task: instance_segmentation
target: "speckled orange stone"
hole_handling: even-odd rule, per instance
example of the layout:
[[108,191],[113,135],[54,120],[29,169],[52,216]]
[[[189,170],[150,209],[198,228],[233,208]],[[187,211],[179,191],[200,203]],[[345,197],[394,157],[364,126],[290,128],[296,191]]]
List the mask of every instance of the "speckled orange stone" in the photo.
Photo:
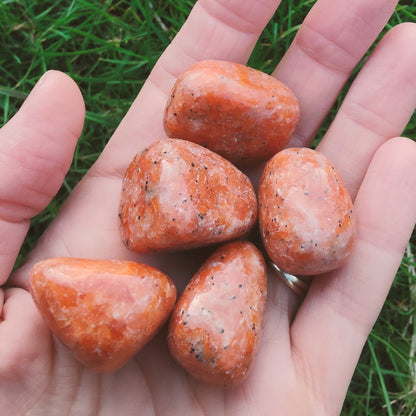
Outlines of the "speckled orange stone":
[[242,236],[250,230],[256,221],[257,213],[257,200],[252,184],[246,176],[228,161],[211,151],[194,143],[177,139],[163,139],[153,144],[135,157],[127,169],[123,180],[119,213],[121,237],[127,247],[139,252],[144,252],[187,249],[226,241]]
[[259,222],[262,239],[266,250],[272,260],[285,272],[302,275],[312,275],[324,273],[336,269],[343,265],[353,251],[355,240],[355,218],[352,200],[340,175],[332,164],[323,154],[309,148],[291,148],[279,152],[267,164],[263,172],[259,188]]
[[255,69],[234,62],[208,60],[199,62],[190,67],[177,79],[166,107],[164,121],[164,127],[168,137],[175,137],[192,141],[212,150],[238,165],[247,165],[268,159],[287,145],[299,120],[299,105],[295,96],[289,88],[273,77]]
[[171,354],[192,376],[205,382],[226,387],[232,387],[242,382],[247,375],[252,364],[260,341],[267,292],[266,279],[266,267],[263,257],[252,243],[245,241],[238,241],[226,244],[215,251],[207,260],[191,280],[181,296],[172,314],[169,326],[168,343]]
[[30,291],[34,301],[44,319],[57,338],[71,350],[75,357],[88,367],[99,372],[110,372],[119,369],[141,348],[153,337],[168,317],[176,301],[176,290],[170,278],[155,268],[142,264],[125,261],[93,260],[70,258],[51,258],[36,264],[32,269],[30,279]]

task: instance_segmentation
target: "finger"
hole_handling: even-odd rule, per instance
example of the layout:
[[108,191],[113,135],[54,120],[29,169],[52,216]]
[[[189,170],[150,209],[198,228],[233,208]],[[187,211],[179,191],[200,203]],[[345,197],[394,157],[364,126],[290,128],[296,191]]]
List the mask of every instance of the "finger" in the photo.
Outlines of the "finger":
[[255,2],[247,2],[239,0],[200,0],[196,4],[185,24],[180,31],[178,35],[162,55],[154,69],[150,78],[150,82],[157,85],[165,94],[169,94],[174,81],[184,70],[197,61],[208,59],[225,59],[246,64],[260,34],[280,3],[280,0],[270,0]]
[[58,190],[70,165],[75,145],[82,129],[84,117],[84,107],[81,95],[74,82],[64,74],[54,71],[45,74],[35,87],[19,111],[0,131],[0,285],[7,280],[30,224],[30,219],[44,209]]
[[309,146],[322,122],[337,98],[341,90],[354,68],[375,40],[387,22],[394,10],[397,0],[341,0],[337,1],[329,0],[319,0],[312,9],[303,23],[292,44],[273,74],[289,86],[297,96],[300,104],[301,117],[290,146]]
[[135,153],[152,142],[164,137],[163,124],[163,110],[172,87],[176,79],[184,70],[197,61],[208,59],[228,60],[245,63],[248,59],[260,34],[280,3],[280,0],[247,1],[241,0],[200,0],[195,5],[187,20],[176,37],[158,61],[141,91],[101,156],[95,168],[104,173],[119,176],[123,174],[126,166]]
[[322,400],[332,406],[333,414],[337,414],[341,410],[334,407],[343,401],[346,391],[365,341],[380,311],[401,261],[403,254],[416,220],[416,142],[401,138],[396,138],[383,144],[374,156],[356,199],[356,212],[358,220],[357,243],[354,253],[348,263],[339,271],[314,279],[307,297],[298,312],[291,328],[292,349],[299,370],[313,387]]
[[368,165],[377,148],[386,140],[392,137],[398,136],[402,133],[414,111],[416,104],[416,51],[414,47],[416,43],[416,24],[406,23],[395,27],[383,38],[354,82],[330,128],[318,147],[335,165],[340,172],[352,196],[355,197]]

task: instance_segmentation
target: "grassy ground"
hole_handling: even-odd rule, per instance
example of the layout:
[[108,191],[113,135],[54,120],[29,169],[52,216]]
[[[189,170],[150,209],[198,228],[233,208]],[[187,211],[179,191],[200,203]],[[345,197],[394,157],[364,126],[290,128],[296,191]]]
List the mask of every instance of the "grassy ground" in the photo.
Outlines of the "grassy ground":
[[[57,197],[46,210],[33,220],[32,227],[20,257],[25,255],[54,216],[69,193],[99,154],[139,90],[161,52],[177,32],[195,1],[191,0],[79,0],[58,2],[46,0],[1,0],[0,8],[0,122],[6,122],[15,112],[43,72],[48,69],[60,69],[73,77],[83,92],[87,108],[86,124],[75,155],[71,171]],[[364,350],[356,371],[344,406],[343,415],[416,415],[416,360],[414,356],[416,348],[416,278],[415,268],[416,238],[412,238],[391,292]],[[268,73],[272,70],[292,40],[300,23],[315,0],[284,0],[276,15],[267,27],[257,45],[249,64]],[[386,29],[403,21],[416,21],[416,0],[401,2]],[[416,140],[416,116],[404,133]],[[318,140],[326,129],[336,107],[318,134]]]

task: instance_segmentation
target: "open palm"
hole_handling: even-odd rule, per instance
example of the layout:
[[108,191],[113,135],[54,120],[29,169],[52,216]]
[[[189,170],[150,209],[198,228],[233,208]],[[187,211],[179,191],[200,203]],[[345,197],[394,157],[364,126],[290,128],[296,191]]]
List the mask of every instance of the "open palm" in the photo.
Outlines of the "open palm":
[[[35,88],[19,112],[0,132],[0,272],[2,316],[0,323],[0,406],[2,415],[200,415],[335,415],[339,413],[360,352],[384,301],[415,223],[416,205],[416,143],[399,136],[414,111],[416,100],[416,25],[403,24],[392,29],[381,41],[355,80],[337,115],[318,148],[333,161],[342,175],[355,201],[358,224],[358,240],[354,254],[343,268],[333,273],[315,278],[303,303],[273,275],[269,276],[268,301],[261,347],[250,374],[243,384],[232,390],[224,390],[201,383],[188,376],[169,356],[163,331],[119,371],[112,374],[100,375],[82,367],[49,332],[33,304],[28,291],[28,273],[34,262],[48,257],[65,256],[135,260],[154,265],[170,275],[180,291],[204,259],[203,251],[196,252],[193,263],[179,255],[148,256],[132,253],[123,246],[119,235],[117,215],[122,175],[133,156],[148,144],[165,136],[162,125],[163,109],[176,76],[197,60],[222,59],[246,63],[258,37],[279,4],[278,0],[247,1],[241,0],[199,0],[180,32],[158,62],[145,85],[100,157],[77,187],[24,265],[11,275],[11,270],[32,217],[46,206],[59,187],[69,166],[76,141],[82,130],[84,107],[80,92],[71,80],[59,72],[49,72]],[[273,74],[288,85],[299,98],[302,118],[292,140],[291,146],[308,146],[354,67],[372,44],[394,10],[396,0],[319,0],[309,14],[292,45]],[[255,183],[259,171],[249,172]]]

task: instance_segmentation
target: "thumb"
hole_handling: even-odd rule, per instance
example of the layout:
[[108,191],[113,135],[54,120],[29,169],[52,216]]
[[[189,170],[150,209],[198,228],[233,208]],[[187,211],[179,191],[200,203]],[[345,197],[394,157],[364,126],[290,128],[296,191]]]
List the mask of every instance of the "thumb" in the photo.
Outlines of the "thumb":
[[59,189],[70,166],[77,140],[82,130],[85,113],[84,103],[80,91],[72,79],[59,71],[48,71],[38,82],[18,112],[0,131],[0,285],[6,281],[11,271],[30,224],[30,219],[44,209]]

